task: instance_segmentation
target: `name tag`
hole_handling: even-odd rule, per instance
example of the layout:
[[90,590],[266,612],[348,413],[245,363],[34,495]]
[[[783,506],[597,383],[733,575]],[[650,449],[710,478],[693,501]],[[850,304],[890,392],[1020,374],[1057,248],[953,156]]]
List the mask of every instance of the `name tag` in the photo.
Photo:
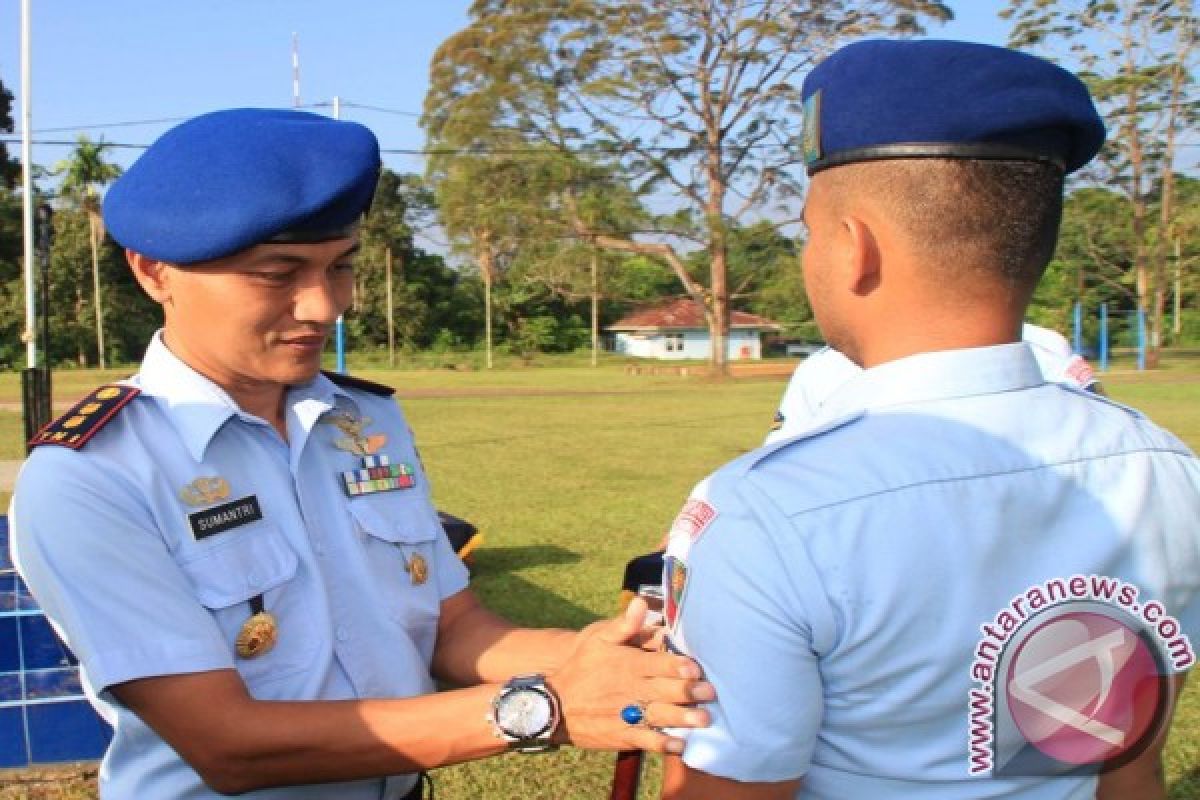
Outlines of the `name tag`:
[[262,513],[256,495],[251,495],[224,504],[189,514],[188,517],[192,533],[197,540],[235,528],[262,519]]

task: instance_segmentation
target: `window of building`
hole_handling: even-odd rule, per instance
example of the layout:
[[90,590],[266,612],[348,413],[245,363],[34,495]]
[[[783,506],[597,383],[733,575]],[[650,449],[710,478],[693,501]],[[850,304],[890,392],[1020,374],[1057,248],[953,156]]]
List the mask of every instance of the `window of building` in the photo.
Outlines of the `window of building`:
[[684,338],[683,334],[665,334],[665,348],[666,352],[682,352],[683,348]]

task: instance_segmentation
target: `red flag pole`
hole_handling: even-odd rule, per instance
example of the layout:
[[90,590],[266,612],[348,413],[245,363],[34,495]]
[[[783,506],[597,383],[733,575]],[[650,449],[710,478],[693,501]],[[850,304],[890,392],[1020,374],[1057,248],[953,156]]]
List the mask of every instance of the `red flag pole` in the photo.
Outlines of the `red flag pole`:
[[613,780],[610,796],[610,800],[636,800],[639,788],[643,758],[643,752],[639,750],[617,752]]

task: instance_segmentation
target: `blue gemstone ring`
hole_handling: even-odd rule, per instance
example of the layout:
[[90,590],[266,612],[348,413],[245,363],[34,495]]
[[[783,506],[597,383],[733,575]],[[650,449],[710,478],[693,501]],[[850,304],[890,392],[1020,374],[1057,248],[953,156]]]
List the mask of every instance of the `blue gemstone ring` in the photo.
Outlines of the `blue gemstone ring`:
[[621,719],[627,724],[631,726],[635,726],[641,724],[645,721],[645,705],[640,703],[633,703],[622,708],[620,712]]

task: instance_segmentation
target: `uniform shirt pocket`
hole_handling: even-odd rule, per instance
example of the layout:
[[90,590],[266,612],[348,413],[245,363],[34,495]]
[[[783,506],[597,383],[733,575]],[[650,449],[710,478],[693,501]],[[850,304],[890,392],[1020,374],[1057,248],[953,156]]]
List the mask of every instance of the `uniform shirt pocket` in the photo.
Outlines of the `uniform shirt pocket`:
[[306,607],[311,600],[297,585],[299,558],[278,528],[268,523],[221,534],[217,542],[206,543],[202,549],[181,555],[178,562],[191,584],[197,600],[211,612],[232,653],[239,633],[252,614],[251,599],[261,595],[264,609],[276,619],[276,643],[270,650],[250,658],[234,656],[237,669],[251,690],[271,683],[308,667],[315,650],[316,640],[305,631],[313,617],[313,609]]
[[381,588],[387,614],[392,622],[404,628],[423,653],[431,653],[440,609],[439,570],[446,567],[438,563],[435,545],[438,536],[444,535],[434,513],[422,503],[395,503],[386,498],[360,498],[350,502],[350,511],[360,535],[367,569],[374,578],[373,585]]

